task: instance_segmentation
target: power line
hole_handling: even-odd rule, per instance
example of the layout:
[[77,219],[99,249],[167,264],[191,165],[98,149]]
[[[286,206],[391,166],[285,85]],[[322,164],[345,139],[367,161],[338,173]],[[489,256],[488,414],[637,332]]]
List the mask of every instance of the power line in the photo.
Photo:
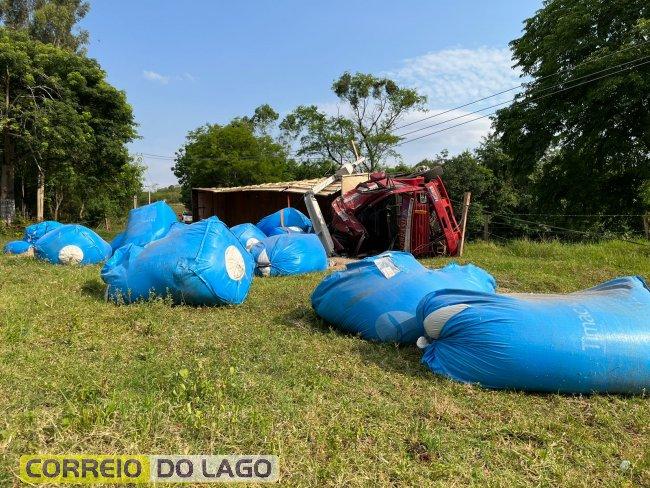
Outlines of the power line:
[[[649,63],[650,61],[646,61],[636,65],[627,67],[611,73],[608,73],[599,77],[588,80],[556,91],[543,96],[544,98],[589,83],[617,74],[621,72],[636,68]],[[435,131],[398,143],[396,146],[399,146],[442,132],[482,119],[492,116],[497,111],[481,116]],[[524,103],[528,103],[530,101],[524,101]]]
[[[417,124],[425,120],[431,119],[480,102],[515,90],[524,86],[525,82],[514,87],[491,94],[486,96],[452,108],[436,114],[431,115],[415,121],[396,127],[395,130]],[[576,68],[585,64],[603,59],[629,50],[637,48],[650,43],[650,40],[632,46],[618,50],[608,54],[599,57],[588,59],[570,68],[562,69],[548,75],[538,78],[537,82],[557,75],[565,71]]]
[[[177,156],[171,156],[161,155],[149,153],[135,153],[140,155],[151,159],[155,159],[169,161],[175,161],[179,159],[184,159],[193,161],[197,161],[218,162],[219,160],[212,158],[201,157]],[[309,157],[303,159],[313,161],[319,161],[327,159],[325,158]],[[238,158],[241,160],[252,161],[256,161],[260,159],[258,158],[247,157],[249,158]],[[294,154],[289,153],[289,157]]]
[[[516,100],[512,99],[510,100],[491,105],[487,107],[461,115],[433,124],[401,134],[397,134],[400,137],[406,136],[418,132],[456,120],[467,117],[471,115],[480,113],[495,107],[502,106],[513,102]],[[591,77],[598,74],[636,62],[641,60],[650,58],[650,56],[643,56],[621,64],[602,69],[598,71],[556,84],[538,91],[537,93],[542,93],[572,82],[578,81],[582,79]],[[559,92],[554,92],[548,94],[533,98],[526,101],[527,104],[555,94]]]

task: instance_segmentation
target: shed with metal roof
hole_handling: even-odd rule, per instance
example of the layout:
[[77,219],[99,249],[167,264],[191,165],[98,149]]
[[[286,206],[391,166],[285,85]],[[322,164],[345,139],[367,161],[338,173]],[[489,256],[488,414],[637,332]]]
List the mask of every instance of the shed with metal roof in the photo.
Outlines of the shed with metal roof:
[[[306,214],[307,213],[303,198],[305,194],[315,186],[322,179],[311,179],[307,180],[267,183],[237,187],[215,188],[193,188],[192,193],[192,210],[194,219],[199,220],[215,215],[219,217],[226,225],[231,226],[247,222],[255,223],[265,216],[287,206],[293,207]],[[325,219],[329,222],[332,201],[340,195],[342,187],[346,191],[356,186],[359,182],[367,180],[368,174],[357,174],[344,177],[342,181],[333,182],[315,195]]]

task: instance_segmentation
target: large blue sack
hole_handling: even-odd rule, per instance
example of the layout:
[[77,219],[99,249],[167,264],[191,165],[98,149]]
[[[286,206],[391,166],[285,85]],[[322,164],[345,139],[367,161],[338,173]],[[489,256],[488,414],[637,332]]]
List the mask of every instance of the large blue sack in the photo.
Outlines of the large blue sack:
[[152,295],[162,297],[171,296],[174,303],[201,305],[239,304],[246,298],[253,278],[253,259],[237,239],[216,216],[190,225],[177,226],[165,237],[150,243],[144,248],[130,244],[119,248],[101,270],[101,277],[108,286],[107,295],[109,299],[129,303],[141,299],[147,300]]
[[[614,393],[639,393],[650,390],[650,292],[640,277],[625,277],[612,280],[590,289],[565,295],[495,295],[449,290],[430,294],[421,301],[417,314],[431,342],[425,349],[422,361],[436,373],[467,383],[476,383],[488,388],[573,393],[609,392]],[[418,341],[423,347],[427,340]]]
[[60,227],[64,225],[56,221],[43,221],[28,226],[25,228],[23,240],[32,243],[36,242],[40,238],[50,231]]
[[4,246],[3,251],[5,254],[20,255],[33,255],[33,245],[29,242],[22,240],[17,240],[9,242]]
[[84,226],[76,224],[67,224],[56,228],[43,236],[34,243],[35,254],[37,258],[55,264],[97,264],[111,256],[112,251],[111,246],[92,230]]
[[256,224],[258,228],[268,236],[277,235],[281,233],[288,233],[277,228],[284,228],[298,232],[303,232],[308,233],[312,231],[312,223],[309,218],[295,208],[289,207],[280,210],[263,218]]
[[167,235],[173,224],[178,222],[175,212],[165,201],[158,201],[147,205],[130,210],[129,213],[125,231],[117,235],[110,244],[114,251],[123,245],[132,244],[139,246],[144,246]]
[[321,242],[316,234],[301,234],[293,233],[277,235],[266,238],[253,246],[251,252],[256,264],[255,273],[260,276],[281,276],[301,274],[327,270],[328,260],[326,252]]
[[333,273],[325,278],[314,291],[311,298],[313,307],[317,314],[328,322],[345,331],[360,335],[367,340],[413,344],[425,332],[416,319],[416,309],[420,300],[428,293],[445,288],[452,288],[482,291],[493,293],[497,283],[489,273],[471,264],[463,266],[452,263],[441,269],[433,270],[424,267],[409,253],[391,251],[348,264],[345,270]]
[[231,231],[239,240],[246,250],[250,251],[253,246],[267,237],[261,230],[251,223],[244,223],[231,227]]

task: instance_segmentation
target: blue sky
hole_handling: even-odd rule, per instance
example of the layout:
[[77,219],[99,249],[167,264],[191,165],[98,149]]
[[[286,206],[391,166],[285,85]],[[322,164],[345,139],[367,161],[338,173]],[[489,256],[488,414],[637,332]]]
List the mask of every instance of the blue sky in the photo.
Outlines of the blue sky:
[[[389,75],[406,85],[414,86],[429,96],[429,108],[433,114],[518,84],[518,75],[512,68],[507,43],[521,34],[522,22],[540,8],[542,0],[504,0],[334,1],[252,1],[91,0],[91,11],[82,24],[92,35],[88,54],[97,59],[108,74],[109,82],[126,91],[138,122],[141,139],[132,144],[132,152],[171,156],[183,144],[186,132],[207,122],[224,123],[234,117],[251,113],[259,104],[270,103],[281,115],[301,104],[317,104],[325,110],[336,110],[336,99],[330,92],[331,82],[346,70]],[[403,159],[412,164],[447,147],[453,153],[474,147],[490,126],[486,119],[402,146]],[[174,162],[145,156],[148,184],[166,185],[177,182],[170,169]],[[404,122],[423,117],[416,113]],[[463,115],[460,110],[444,117]],[[481,108],[480,104],[463,110]]]

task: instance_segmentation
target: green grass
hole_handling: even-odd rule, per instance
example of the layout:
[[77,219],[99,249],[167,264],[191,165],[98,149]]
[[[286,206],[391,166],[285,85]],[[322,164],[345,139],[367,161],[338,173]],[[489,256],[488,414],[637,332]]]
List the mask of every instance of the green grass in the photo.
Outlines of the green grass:
[[[309,294],[324,275],[255,280],[249,298],[241,307],[211,308],[171,307],[163,301],[119,307],[103,301],[98,267],[57,267],[33,260],[0,256],[0,486],[18,486],[16,475],[20,453],[273,453],[281,457],[281,486],[428,486],[433,485],[650,486],[650,405],[647,397],[545,395],[491,391],[461,385],[434,375],[421,364],[417,348],[371,343],[333,331],[317,319],[310,307]],[[493,273],[502,287],[511,291],[570,292],[619,275],[639,274],[650,278],[650,248],[621,243],[570,245],[519,241],[505,245],[471,243],[462,262],[474,262]],[[425,263],[438,268],[449,260],[436,258]],[[620,470],[621,460],[631,461],[630,470]]]

